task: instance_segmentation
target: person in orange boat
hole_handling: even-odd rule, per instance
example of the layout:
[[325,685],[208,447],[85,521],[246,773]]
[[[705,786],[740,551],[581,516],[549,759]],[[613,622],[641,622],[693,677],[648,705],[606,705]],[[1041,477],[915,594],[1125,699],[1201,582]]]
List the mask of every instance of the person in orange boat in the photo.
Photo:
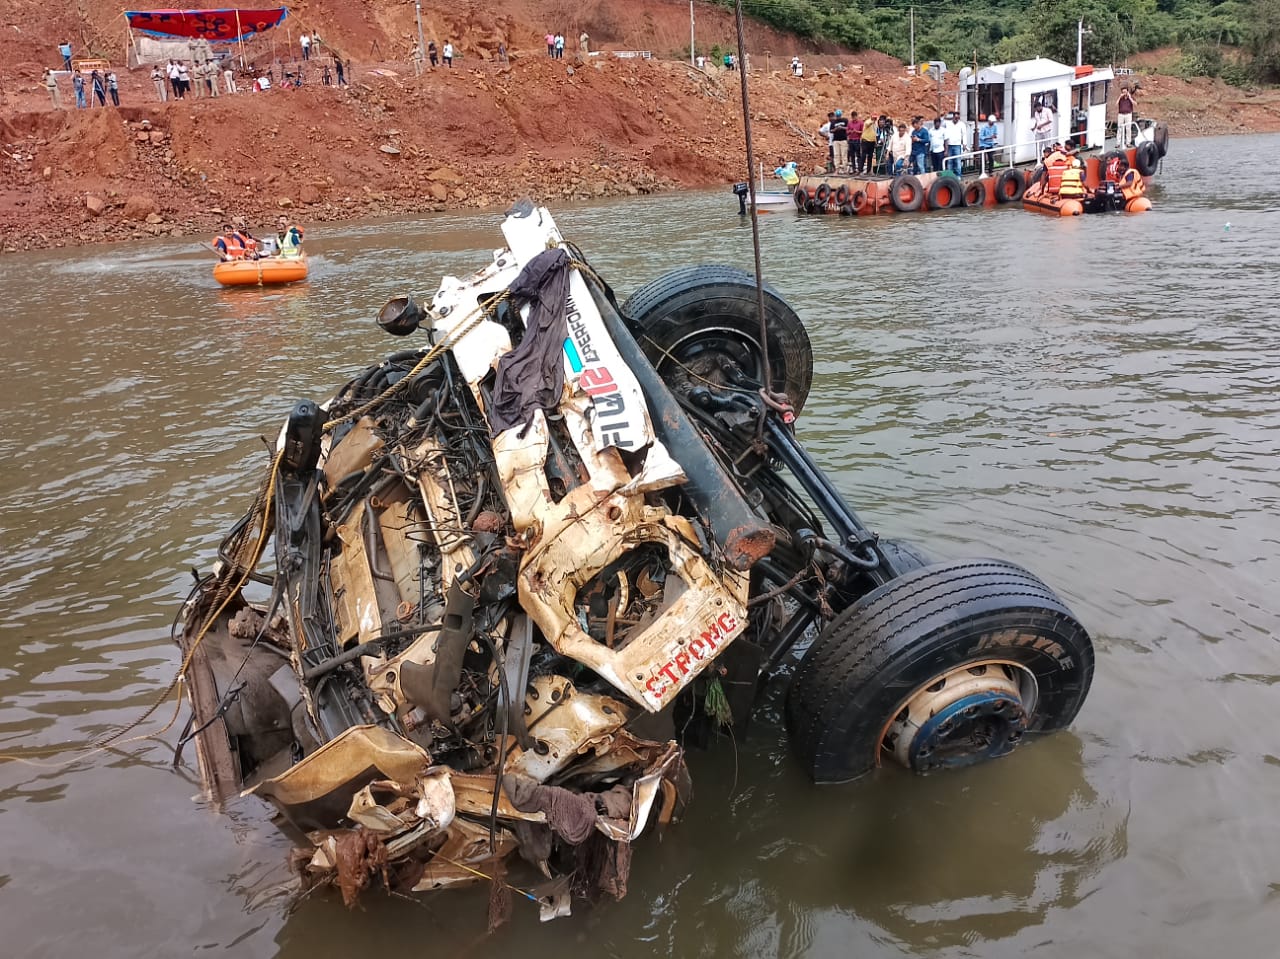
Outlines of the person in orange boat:
[[1055,194],[1059,193],[1064,171],[1066,170],[1070,162],[1067,152],[1060,143],[1055,143],[1051,152],[1045,162],[1047,174],[1047,181],[1046,188],[1047,192]]
[[1031,179],[1025,194],[1032,197],[1047,193],[1057,194],[1060,186],[1062,174],[1067,162],[1067,157],[1060,144],[1056,143],[1044,148],[1041,161],[1032,172]]
[[303,229],[295,224],[291,224],[286,216],[282,214],[278,217],[276,243],[280,256],[294,258],[302,256]]
[[226,261],[245,258],[246,252],[246,245],[240,234],[229,224],[225,224],[221,235],[215,236],[211,243],[212,248],[219,254],[222,260]]
[[1062,198],[1083,199],[1085,193],[1082,164],[1078,157],[1073,154],[1067,157],[1066,164],[1061,173],[1058,193]]

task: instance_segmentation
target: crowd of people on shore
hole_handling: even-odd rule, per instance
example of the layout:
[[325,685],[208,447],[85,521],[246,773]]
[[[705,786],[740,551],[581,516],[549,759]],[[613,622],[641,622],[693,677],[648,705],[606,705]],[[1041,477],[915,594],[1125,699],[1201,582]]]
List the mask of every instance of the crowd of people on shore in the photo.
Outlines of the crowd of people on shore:
[[922,114],[899,122],[884,114],[861,117],[855,110],[846,117],[840,108],[829,112],[817,132],[827,143],[826,171],[830,173],[867,176],[891,176],[904,173],[919,174],[949,170],[960,176],[963,155],[976,153],[976,165],[984,174],[994,169],[999,152],[1001,131],[996,113],[980,116],[975,134],[972,124],[962,122],[956,111],[936,116],[929,123]]
[[211,240],[211,246],[223,262],[235,260],[254,260],[268,257],[295,258],[301,257],[304,232],[301,227],[291,223],[286,215],[281,214],[278,218],[275,233],[266,235],[261,238],[256,237],[245,227],[237,228],[230,223],[224,224],[222,232]]
[[[252,93],[269,90],[276,86],[286,89],[303,85],[306,77],[303,64],[314,62],[313,69],[319,68],[321,85],[347,86],[347,64],[336,51],[329,49],[327,61],[321,62],[315,51],[321,42],[318,34],[303,34],[300,60],[291,64],[278,60],[280,83],[273,83],[273,67],[243,66],[238,71],[234,55],[216,55],[207,39],[193,39],[188,42],[188,57],[154,64],[149,75],[158,101],[210,98],[241,93],[241,84],[237,82],[237,71]],[[107,105],[108,97],[113,106],[120,106],[119,79],[113,69],[81,69],[72,61],[72,45],[64,42],[57,47],[63,60],[62,69],[45,68],[41,77],[54,109],[64,109],[58,74],[69,73],[76,109]],[[452,60],[452,44],[446,44],[447,60]]]

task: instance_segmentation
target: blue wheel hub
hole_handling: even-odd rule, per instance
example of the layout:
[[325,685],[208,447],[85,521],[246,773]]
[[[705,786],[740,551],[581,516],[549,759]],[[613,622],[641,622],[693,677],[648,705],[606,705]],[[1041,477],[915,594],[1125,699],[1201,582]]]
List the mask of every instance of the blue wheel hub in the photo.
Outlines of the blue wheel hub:
[[908,756],[910,768],[922,773],[938,769],[966,766],[1005,755],[1015,748],[1026,729],[1027,717],[1021,700],[1009,692],[998,690],[987,690],[971,693],[945,706],[921,724],[909,747]]

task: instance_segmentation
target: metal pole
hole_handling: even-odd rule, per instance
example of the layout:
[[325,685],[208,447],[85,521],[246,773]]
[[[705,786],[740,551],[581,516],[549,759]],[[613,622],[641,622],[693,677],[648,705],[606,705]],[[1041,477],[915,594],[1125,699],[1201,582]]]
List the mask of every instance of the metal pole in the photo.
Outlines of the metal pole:
[[693,0],[690,0],[690,64],[696,66],[696,55],[694,26],[694,9]]
[[419,42],[418,49],[422,58],[425,59],[426,55],[426,50],[421,19],[421,7],[420,0],[415,0],[415,12]]
[[1083,18],[1080,18],[1078,22],[1077,47],[1077,57],[1076,66],[1082,66],[1082,48],[1084,31]]
[[914,38],[914,6],[910,6],[910,61],[913,71],[916,69]]

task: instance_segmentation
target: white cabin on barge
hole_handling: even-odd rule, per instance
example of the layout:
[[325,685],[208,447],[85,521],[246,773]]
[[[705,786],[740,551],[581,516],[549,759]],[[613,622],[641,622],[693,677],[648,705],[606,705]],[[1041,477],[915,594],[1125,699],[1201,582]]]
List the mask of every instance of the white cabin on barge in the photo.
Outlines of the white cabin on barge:
[[1039,159],[1032,124],[1032,113],[1041,100],[1054,112],[1056,126],[1051,138],[1065,143],[1069,138],[1080,149],[1103,148],[1105,139],[1105,126],[1110,83],[1114,75],[1111,67],[1069,66],[1044,57],[1011,63],[989,66],[974,72],[971,67],[960,70],[957,106],[962,122],[971,125],[994,112],[999,119],[999,144],[1010,151],[1009,163],[1033,162]]

